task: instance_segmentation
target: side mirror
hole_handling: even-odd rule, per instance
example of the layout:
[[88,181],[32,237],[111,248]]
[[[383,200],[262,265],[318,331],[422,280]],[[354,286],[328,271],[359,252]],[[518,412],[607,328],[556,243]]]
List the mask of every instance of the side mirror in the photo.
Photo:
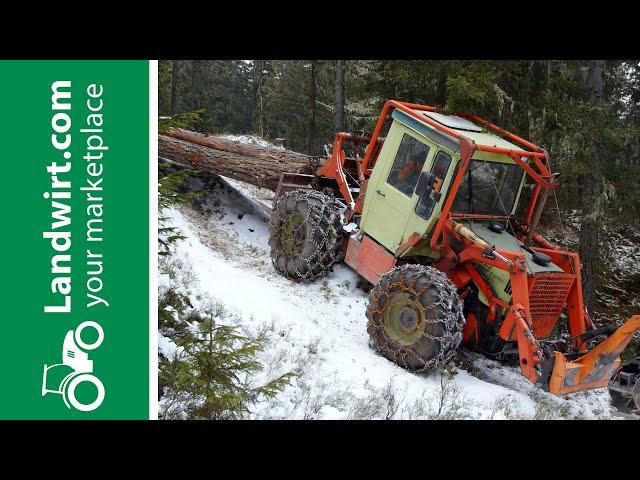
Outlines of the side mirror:
[[433,185],[435,181],[436,177],[434,173],[428,172],[422,172],[418,180],[415,192],[420,198],[431,195]]

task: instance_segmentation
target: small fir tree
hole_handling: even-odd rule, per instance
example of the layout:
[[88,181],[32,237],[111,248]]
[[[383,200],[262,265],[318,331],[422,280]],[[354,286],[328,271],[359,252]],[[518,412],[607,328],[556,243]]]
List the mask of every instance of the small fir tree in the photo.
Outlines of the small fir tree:
[[250,339],[240,334],[234,327],[220,323],[234,320],[232,315],[219,303],[213,302],[200,311],[192,311],[185,319],[192,327],[173,338],[178,348],[172,358],[160,360],[160,382],[165,386],[162,418],[215,419],[235,419],[246,418],[251,412],[251,406],[260,400],[275,397],[290,381],[293,373],[286,373],[257,386],[255,376],[264,367],[255,359],[265,346],[265,337]]

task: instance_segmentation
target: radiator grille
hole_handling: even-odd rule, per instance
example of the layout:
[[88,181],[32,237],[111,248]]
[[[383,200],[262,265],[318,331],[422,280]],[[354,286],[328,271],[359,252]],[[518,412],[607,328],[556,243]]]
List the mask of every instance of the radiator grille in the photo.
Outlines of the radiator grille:
[[556,320],[560,314],[566,302],[567,297],[574,281],[574,275],[563,273],[546,273],[534,275],[529,295],[529,304],[532,320]]

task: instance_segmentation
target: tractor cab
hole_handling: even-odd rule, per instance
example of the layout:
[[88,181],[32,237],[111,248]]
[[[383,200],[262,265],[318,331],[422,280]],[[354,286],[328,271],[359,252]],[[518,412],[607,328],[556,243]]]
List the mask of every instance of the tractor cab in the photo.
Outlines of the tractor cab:
[[[394,252],[415,234],[430,238],[461,164],[459,144],[429,125],[421,122],[398,109],[392,113],[392,123],[368,183],[368,194],[365,199],[360,228],[366,234],[389,250]],[[457,188],[450,211],[453,216],[459,218],[459,222],[480,238],[498,249],[523,254],[527,273],[564,272],[561,268],[532,250],[524,248],[508,220],[515,215],[526,178],[526,173],[509,155],[478,150],[473,154]],[[476,143],[513,150],[519,149],[516,145],[486,130],[479,125],[462,117],[431,112],[416,112],[471,139]],[[511,300],[508,272],[480,264],[481,273],[495,289],[499,297],[507,303]],[[402,255],[407,256],[424,257],[427,262],[439,259],[441,254],[431,248],[428,242],[422,242]],[[479,298],[486,306],[489,302],[480,290]]]
[[[394,110],[391,116],[393,120],[368,183],[368,194],[365,200],[360,228],[393,252],[415,232],[431,236],[451,186],[461,164],[461,155],[459,142],[399,110]],[[508,155],[476,151],[460,183],[451,208],[452,213],[466,215],[471,228],[474,217],[479,228],[483,221],[500,220],[504,223],[515,212],[525,179],[525,172]],[[464,118],[432,112],[416,112],[471,139],[476,143],[517,150],[517,146],[493,134],[483,131],[481,127]],[[419,254],[438,256],[434,251],[422,250]]]

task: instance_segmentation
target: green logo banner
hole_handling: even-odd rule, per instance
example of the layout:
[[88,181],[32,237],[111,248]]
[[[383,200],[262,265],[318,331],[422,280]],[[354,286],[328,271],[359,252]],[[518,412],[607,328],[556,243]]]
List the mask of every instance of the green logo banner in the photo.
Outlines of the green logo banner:
[[0,419],[149,419],[149,61],[4,61],[0,63],[0,131],[3,174],[0,190],[3,220],[0,229],[1,280],[0,285],[0,319],[2,326],[0,357],[3,374],[0,401]]

